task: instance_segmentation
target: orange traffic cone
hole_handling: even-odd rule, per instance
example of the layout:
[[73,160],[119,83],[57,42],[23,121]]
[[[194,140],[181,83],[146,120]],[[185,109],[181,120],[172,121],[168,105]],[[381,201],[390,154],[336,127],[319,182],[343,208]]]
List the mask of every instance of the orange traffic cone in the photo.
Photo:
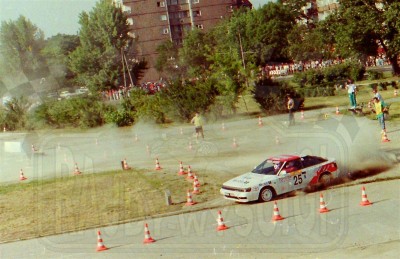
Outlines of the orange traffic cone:
[[339,115],[340,113],[339,108],[340,107],[336,106],[336,115]]
[[194,174],[194,185],[195,183],[196,187],[200,187],[200,183],[198,179],[196,174]]
[[193,182],[193,189],[192,194],[199,194],[200,193],[199,186],[195,184],[197,183],[195,182]]
[[74,175],[80,175],[81,173],[78,167],[77,163],[75,163]]
[[261,127],[263,126],[263,122],[261,116],[259,116],[258,121],[258,126]]
[[361,206],[367,206],[372,204],[368,199],[365,191],[365,187],[363,185],[362,190],[362,199],[360,203]]
[[189,164],[187,174],[188,174],[187,177],[188,180],[190,180],[194,179],[194,176],[191,170],[191,166]]
[[32,152],[37,152],[37,150],[33,144],[32,143],[31,148]]
[[193,201],[192,196],[189,190],[187,190],[187,201],[185,205],[187,206],[191,206],[196,204],[197,203]]
[[161,170],[162,169],[159,163],[159,161],[157,157],[156,159],[156,163],[155,170]]
[[188,150],[192,151],[193,149],[192,142],[189,142]]
[[304,112],[305,111],[301,110],[301,119],[304,119]]
[[128,164],[126,158],[123,160],[123,170],[130,170],[131,168]]
[[149,224],[145,223],[144,230],[144,239],[143,243],[146,244],[155,242],[155,241],[150,235],[150,231],[148,229],[148,225]]
[[398,94],[398,90],[396,88],[394,91],[394,96],[397,96]]
[[103,241],[101,237],[101,233],[100,230],[98,230],[97,235],[98,236],[97,239],[97,247],[96,251],[103,251],[108,249],[103,243]]
[[273,215],[272,220],[273,221],[279,221],[285,219],[280,215],[279,211],[276,200],[274,203]]
[[178,175],[184,175],[188,172],[185,172],[183,166],[182,161],[180,161],[179,172],[178,170]]
[[320,207],[319,211],[320,213],[324,213],[329,212],[329,209],[327,208],[323,198],[323,194],[321,192],[320,197]]
[[237,138],[233,138],[233,142],[232,146],[233,148],[237,148],[238,146],[236,139]]
[[222,129],[224,132],[226,128],[224,123],[222,123]]
[[217,227],[217,231],[222,231],[228,229],[228,228],[224,223],[223,216],[222,218],[221,211],[218,211],[218,217],[217,221],[218,225]]
[[20,171],[20,175],[19,180],[22,181],[27,179],[24,175],[22,168]]

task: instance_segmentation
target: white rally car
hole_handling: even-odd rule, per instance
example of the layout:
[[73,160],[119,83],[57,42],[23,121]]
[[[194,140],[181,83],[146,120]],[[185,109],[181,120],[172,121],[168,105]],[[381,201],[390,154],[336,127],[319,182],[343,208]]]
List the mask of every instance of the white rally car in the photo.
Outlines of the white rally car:
[[281,156],[272,157],[266,160],[256,167],[253,171],[244,174],[225,182],[219,192],[227,199],[239,202],[248,202],[257,200],[264,201],[271,201],[275,196],[314,185],[326,185],[334,178],[338,177],[339,171],[335,159],[326,159],[321,157],[313,156],[279,155]]

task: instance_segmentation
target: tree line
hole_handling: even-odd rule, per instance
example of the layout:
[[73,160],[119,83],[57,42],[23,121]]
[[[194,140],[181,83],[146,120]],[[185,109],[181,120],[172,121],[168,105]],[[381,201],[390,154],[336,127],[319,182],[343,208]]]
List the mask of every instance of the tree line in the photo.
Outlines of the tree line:
[[[281,84],[260,76],[259,69],[267,64],[297,61],[322,60],[340,58],[350,60],[357,68],[356,72],[343,68],[349,74],[334,72],[342,77],[355,77],[362,69],[357,66],[363,64],[368,57],[377,55],[378,48],[383,48],[396,76],[400,74],[398,59],[400,48],[399,24],[400,2],[393,0],[339,0],[340,8],[322,21],[314,21],[313,8],[306,12],[301,8],[309,2],[305,0],[291,0],[271,2],[257,9],[235,11],[229,19],[222,20],[219,24],[207,32],[197,29],[187,31],[182,46],[177,47],[170,40],[159,46],[156,68],[168,83],[167,89],[153,95],[147,95],[140,90],[135,91],[119,105],[103,104],[98,93],[129,83],[137,84],[147,66],[146,60],[137,57],[137,42],[130,35],[126,16],[123,11],[106,0],[99,0],[90,12],[82,12],[79,19],[80,29],[78,35],[57,35],[46,39],[43,31],[23,16],[14,21],[2,22],[0,29],[0,96],[19,88],[23,97],[14,96],[11,102],[0,110],[0,124],[14,129],[44,126],[61,127],[70,126],[91,127],[113,122],[120,126],[130,125],[139,118],[164,122],[169,119],[178,120],[188,120],[195,111],[211,112],[217,116],[235,111],[240,96],[249,92],[253,94],[261,109],[269,113],[278,112],[285,93],[296,93],[296,89],[289,83]],[[27,105],[29,92],[28,87],[22,87],[28,82],[38,82],[35,92],[43,92],[37,87],[53,85],[50,89],[64,88],[76,85],[88,87],[93,95],[82,100],[44,101],[33,110]],[[325,87],[331,87],[336,79],[330,73],[323,82]],[[25,120],[18,123],[10,117]],[[44,82],[51,75],[54,80]],[[316,84],[307,87],[322,87]],[[9,83],[18,85],[10,88]],[[10,115],[16,112],[21,115]]]

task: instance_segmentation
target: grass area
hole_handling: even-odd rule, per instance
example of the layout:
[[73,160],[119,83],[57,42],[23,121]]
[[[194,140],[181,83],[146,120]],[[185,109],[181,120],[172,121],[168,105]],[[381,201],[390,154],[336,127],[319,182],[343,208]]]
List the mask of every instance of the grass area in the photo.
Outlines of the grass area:
[[[193,200],[200,204],[193,206],[185,206],[186,200],[186,190],[193,191],[193,184],[175,172],[127,170],[129,171],[116,171],[97,174],[87,174],[41,181],[21,182],[17,184],[4,185],[0,186],[0,208],[2,212],[0,216],[0,242],[4,242],[57,234],[142,219],[148,217],[178,211],[188,211],[201,209],[207,206],[207,201],[211,201],[220,196],[219,193],[220,183],[225,181],[230,177],[219,174],[198,174],[201,194],[193,195]],[[169,206],[166,205],[165,190],[170,190],[173,204]]]
[[[321,97],[306,97],[304,105],[306,110],[318,109],[323,108],[332,107],[332,111],[334,114],[336,106],[343,107],[349,107],[349,99],[346,89],[341,89],[335,92],[335,96]],[[369,85],[375,83],[384,82],[399,81],[400,78],[391,76],[391,73],[384,73],[384,78],[379,80],[365,80],[356,82],[358,91],[357,94],[357,101],[359,104],[364,103],[364,113],[371,119],[375,119],[375,115],[371,113],[369,108],[367,106],[368,101],[374,96]],[[238,114],[258,114],[261,112],[258,104],[257,104],[250,93],[242,96],[239,100],[238,107]],[[379,91],[386,102],[390,104],[390,114],[389,121],[393,121],[400,122],[400,104],[389,100],[394,97],[394,89],[392,86],[388,86],[387,90],[381,90]],[[351,112],[341,109],[341,113],[347,115],[351,115]],[[400,88],[398,91],[400,97]]]

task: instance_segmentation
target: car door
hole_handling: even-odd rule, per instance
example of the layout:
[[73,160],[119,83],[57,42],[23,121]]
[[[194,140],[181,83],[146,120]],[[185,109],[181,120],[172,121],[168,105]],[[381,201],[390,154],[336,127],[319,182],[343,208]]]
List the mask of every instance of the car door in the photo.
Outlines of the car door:
[[292,190],[302,189],[306,187],[309,181],[309,179],[307,179],[306,171],[302,164],[301,159],[296,159],[298,160],[293,160],[287,163],[289,165],[286,167],[287,173],[291,174],[291,179],[290,183],[291,183]]

